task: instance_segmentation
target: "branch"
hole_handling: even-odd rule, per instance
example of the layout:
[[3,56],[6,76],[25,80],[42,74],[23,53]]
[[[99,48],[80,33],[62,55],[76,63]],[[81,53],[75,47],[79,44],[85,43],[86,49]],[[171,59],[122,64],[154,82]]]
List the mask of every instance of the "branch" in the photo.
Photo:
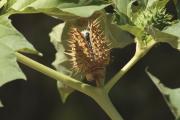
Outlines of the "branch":
[[77,80],[66,75],[62,73],[56,71],[44,65],[42,65],[42,64],[35,61],[30,58],[27,57],[20,53],[17,52],[15,53],[18,61],[23,64],[33,69],[42,73],[47,76],[59,81],[60,81],[68,86],[85,94],[89,96],[90,96],[91,90],[92,89],[96,88],[94,87]]
[[17,52],[15,53],[18,61],[23,64],[27,66],[48,76],[52,78],[60,81],[76,90],[77,90],[89,96],[96,101],[99,106],[103,109],[112,120],[124,120],[115,108],[111,102],[108,96],[108,95],[104,89],[105,88],[100,88],[94,87],[79,81],[61,73],[54,70],[33,60],[32,59],[25,56]]
[[93,97],[92,97],[96,102],[107,114],[111,119],[112,120],[124,120],[120,114],[116,109],[114,105],[112,103],[109,97],[107,91],[106,93],[105,89],[101,88],[96,88],[95,91],[95,93]]
[[136,47],[136,51],[134,55],[131,59],[118,73],[112,78],[111,79],[105,86],[105,89],[108,93],[114,85],[130,70],[142,57],[148,53],[148,52],[156,42],[152,40],[145,48],[140,48],[139,44],[138,46],[138,41]]

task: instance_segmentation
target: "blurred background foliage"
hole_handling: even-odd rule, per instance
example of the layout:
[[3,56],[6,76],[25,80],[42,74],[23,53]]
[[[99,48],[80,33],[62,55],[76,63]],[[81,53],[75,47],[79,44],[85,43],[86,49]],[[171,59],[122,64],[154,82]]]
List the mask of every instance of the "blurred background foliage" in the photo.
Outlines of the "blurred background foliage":
[[[27,76],[28,81],[18,80],[6,84],[0,88],[0,97],[5,107],[0,108],[0,114],[1,120],[109,120],[109,118],[93,100],[87,96],[78,92],[75,92],[70,96],[65,104],[62,103],[56,86],[56,81],[49,78],[23,65],[20,66]],[[162,83],[171,88],[175,88],[180,87],[180,53],[167,44],[164,43],[154,46],[152,50],[129,71],[118,83],[112,90],[110,94],[112,101],[125,120],[174,120],[174,118],[158,90],[145,72],[145,68],[148,66],[151,73],[161,79]],[[44,56],[40,57],[32,55],[27,55],[43,64],[52,67],[51,63],[54,59],[55,55],[55,50],[53,46],[49,41],[49,33],[54,26],[62,22],[51,17],[41,14],[26,14],[22,15],[12,15],[11,17],[13,24],[38,50],[44,54]],[[107,77],[110,78],[122,67],[127,63],[134,53],[135,45],[133,44],[121,49],[113,49],[111,52],[111,62],[107,69]],[[170,5],[169,11],[173,11],[171,7]],[[107,9],[111,11],[111,8]]]

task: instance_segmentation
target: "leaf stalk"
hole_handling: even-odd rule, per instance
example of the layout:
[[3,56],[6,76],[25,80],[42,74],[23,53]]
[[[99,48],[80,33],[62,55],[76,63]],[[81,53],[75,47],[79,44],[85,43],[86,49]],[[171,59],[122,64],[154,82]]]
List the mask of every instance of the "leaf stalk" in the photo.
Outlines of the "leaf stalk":
[[105,85],[105,89],[107,92],[108,93],[117,82],[131,69],[142,57],[148,53],[150,49],[155,45],[153,44],[155,44],[157,43],[153,40],[149,42],[145,48],[142,48],[138,42],[138,39],[136,42],[136,51],[134,55],[128,63],[121,69],[119,71],[115,76],[111,78],[107,84]]

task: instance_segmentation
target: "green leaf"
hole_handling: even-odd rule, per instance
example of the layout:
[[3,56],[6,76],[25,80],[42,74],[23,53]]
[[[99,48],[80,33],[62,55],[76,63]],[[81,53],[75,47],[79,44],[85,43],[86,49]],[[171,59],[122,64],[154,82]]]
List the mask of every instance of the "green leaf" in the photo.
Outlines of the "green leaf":
[[2,8],[7,2],[7,0],[1,0],[0,3],[0,8]]
[[111,0],[113,1],[116,13],[115,14],[115,20],[118,25],[121,25],[129,23],[129,21],[130,21],[128,17],[131,15],[129,15],[131,12],[131,5],[128,4],[132,3],[131,0]]
[[142,35],[142,34],[145,32],[136,26],[131,25],[127,24],[125,25],[121,25],[120,27],[121,29],[126,31],[137,37],[139,39],[141,39]]
[[134,40],[132,36],[127,32],[119,27],[119,25],[115,24],[112,23],[112,16],[110,15],[104,15],[102,19],[102,21],[103,23],[104,21],[103,26],[105,26],[104,30],[106,35],[106,37],[109,41],[111,44],[111,48],[123,48],[128,45],[134,42]]
[[112,0],[114,4],[115,8],[118,13],[123,13],[121,14],[127,15],[128,10],[127,12],[128,4],[132,1],[130,0]]
[[4,106],[3,105],[1,101],[0,102],[0,108]]
[[146,5],[151,3],[149,2],[153,2],[153,0],[112,0],[115,6],[117,13],[120,13],[121,16],[121,14],[131,17],[131,13],[132,15],[133,13],[138,11],[142,9],[144,9],[148,6]]
[[169,88],[162,84],[159,79],[146,70],[146,72],[156,86],[162,94],[167,104],[174,115],[176,119],[177,120],[179,120],[180,118],[180,101],[179,103],[180,99],[180,88],[172,89]]
[[[178,23],[171,25],[173,26],[166,27],[168,28],[162,31],[166,33],[167,33],[176,37],[177,37],[176,40],[176,42],[173,47],[179,50],[180,50],[180,21],[176,22]],[[170,44],[174,44],[170,41],[169,42]]]
[[32,45],[26,40],[24,36],[13,27],[10,20],[8,19],[8,15],[4,15],[0,16],[0,44],[3,44],[7,46],[15,51],[19,51],[29,53],[38,53]]
[[178,23],[173,24],[173,25],[168,27],[164,30],[163,31],[169,34],[176,36],[180,38],[180,21],[176,22]]
[[137,10],[137,9],[144,8],[145,8],[146,5],[148,0],[112,0],[114,4],[116,11],[119,13],[129,16],[130,12],[132,12],[133,10],[133,12]]
[[74,8],[67,8],[61,9],[65,12],[67,12],[73,14],[77,16],[84,17],[89,17],[96,11],[98,11],[108,6],[110,4],[107,4],[103,5],[98,6],[100,5],[83,6]]
[[170,0],[148,0],[148,2],[146,8],[150,8],[155,7],[158,9],[160,9],[164,8],[169,1]]
[[107,4],[101,0],[90,0],[92,1],[86,0],[79,0],[81,1],[71,0],[19,0],[14,3],[14,4],[10,6],[8,10],[15,10],[16,12],[29,13],[36,13],[40,12],[53,16],[66,20],[68,19],[72,19],[80,17],[88,17],[90,16],[97,11],[99,11],[103,9],[109,5],[110,4]]
[[[178,37],[171,34],[168,33],[170,32],[166,32],[166,30],[161,31],[153,27],[148,27],[150,28],[146,29],[146,32],[151,35],[152,35],[155,41],[158,42],[165,42],[169,44],[174,48],[179,50],[180,48],[179,43],[180,45],[180,39]],[[170,28],[172,27],[171,25]]]
[[21,34],[11,25],[11,21],[8,19],[8,15],[2,15],[4,16],[0,16],[0,52],[1,50],[0,59],[0,86],[1,86],[6,83],[16,79],[26,79],[24,74],[23,73],[20,69],[16,61],[16,59],[15,52],[18,51],[29,53],[38,53],[30,43],[24,38],[22,34]]
[[57,87],[61,97],[62,102],[65,103],[69,96],[70,94],[71,96],[71,92],[72,94],[75,90],[67,86],[61,82],[59,81],[57,81]]
[[0,59],[0,86],[1,86],[6,83],[16,79],[26,79],[25,75],[23,73],[19,67],[16,61],[16,56],[14,51],[4,44],[0,43],[0,52],[1,50]]

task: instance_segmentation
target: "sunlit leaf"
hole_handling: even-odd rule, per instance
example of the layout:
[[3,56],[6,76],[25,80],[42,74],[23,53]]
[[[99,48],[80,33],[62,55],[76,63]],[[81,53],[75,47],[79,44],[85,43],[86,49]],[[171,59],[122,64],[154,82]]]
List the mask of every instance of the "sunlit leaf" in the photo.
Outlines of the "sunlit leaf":
[[104,30],[107,37],[107,38],[111,44],[111,47],[114,48],[122,48],[134,42],[134,40],[132,36],[126,31],[122,29],[116,24],[112,24],[112,16],[110,15],[105,15],[103,19],[102,17],[103,20],[101,20],[105,23],[103,25],[105,26]]
[[169,34],[176,36],[180,38],[180,33],[179,35],[180,31],[180,21],[176,22],[178,23],[173,24],[173,25],[168,27],[164,30],[163,31]]
[[168,43],[173,47],[180,50],[180,33],[179,35],[180,31],[180,22],[179,22],[175,24],[166,28],[166,29],[161,32],[157,30],[154,29],[153,31],[154,31],[156,38],[155,36],[156,40],[157,40],[161,42],[166,42]]
[[1,86],[6,83],[16,79],[26,79],[25,76],[19,67],[16,61],[16,56],[14,51],[4,44],[0,43],[0,52],[1,50],[0,59],[0,86]]
[[164,8],[169,1],[170,0],[148,0],[148,2],[146,8],[154,7],[159,8]]
[[106,4],[104,5],[99,5],[101,6],[97,5],[85,6],[73,8],[67,8],[61,9],[65,12],[67,12],[73,14],[77,16],[84,17],[91,17],[89,16],[94,15],[92,14],[96,11],[98,11],[108,6],[110,4]]
[[131,1],[132,0],[112,0],[116,9],[118,12],[119,13],[123,13],[121,14],[127,15],[127,11],[128,5]]
[[69,94],[70,96],[72,92],[75,92],[73,91],[75,90],[67,86],[60,81],[57,81],[57,87],[61,97],[62,102],[65,103],[67,99],[69,96]]
[[0,102],[0,107],[3,107],[3,105],[1,101]]
[[37,52],[31,44],[27,41],[25,37],[12,26],[11,21],[12,20],[8,19],[8,15],[3,15],[1,16],[0,17],[0,43],[4,44],[15,51],[20,51],[30,53],[37,53]]
[[150,28],[146,31],[151,35],[152,35],[155,41],[160,42],[165,42],[169,44],[174,48],[179,50],[180,48],[180,40],[177,36],[173,36],[175,35],[168,33],[170,32],[166,32],[166,30],[161,31],[155,28]]
[[5,4],[7,3],[7,0],[1,0],[0,3],[0,7],[1,9],[4,5]]
[[[73,19],[79,17],[88,17],[90,16],[97,11],[99,11],[109,5],[110,4],[107,4],[101,0],[90,0],[92,1],[86,0],[76,1],[70,0],[39,0],[19,0],[15,2],[13,2],[14,4],[9,5],[8,11],[9,10],[15,10],[16,12],[27,13],[36,13],[40,12],[56,17],[66,20],[69,19]],[[11,2],[11,0],[10,0],[10,4]]]
[[137,11],[138,9],[145,8],[147,4],[148,0],[112,0],[114,4],[116,11],[121,14],[126,15],[130,17],[130,13],[133,12]]
[[131,25],[127,24],[125,25],[121,25],[120,28],[125,31],[127,31],[138,38],[141,39],[141,37],[144,32],[144,31],[139,28],[136,26]]
[[115,8],[116,14],[115,12],[116,17],[115,15],[115,20],[118,25],[126,24],[129,23],[128,12],[128,4],[129,4],[131,0],[112,0],[113,2],[113,4]]
[[18,51],[29,53],[38,53],[30,43],[25,39],[23,35],[16,30],[11,24],[11,22],[8,18],[8,15],[2,15],[4,16],[0,16],[0,52],[1,50],[0,59],[0,86],[1,86],[6,83],[16,79],[26,79],[25,76],[19,67],[16,61],[16,57],[15,52]]
[[150,73],[151,72],[146,71],[146,72],[149,76],[153,82],[162,94],[164,98],[167,103],[167,104],[174,115],[176,119],[177,120],[179,120],[180,118],[180,101],[179,103],[180,99],[180,88],[172,89],[169,88],[162,84],[159,79]]

